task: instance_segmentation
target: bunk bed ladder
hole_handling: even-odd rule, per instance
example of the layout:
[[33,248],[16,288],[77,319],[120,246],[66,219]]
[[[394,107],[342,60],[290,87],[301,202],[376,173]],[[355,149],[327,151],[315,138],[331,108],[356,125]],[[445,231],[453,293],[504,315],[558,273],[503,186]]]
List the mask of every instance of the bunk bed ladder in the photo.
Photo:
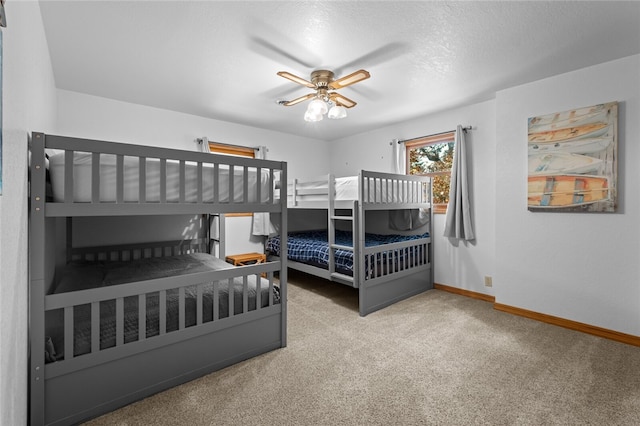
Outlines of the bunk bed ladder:
[[336,215],[334,209],[330,209],[329,215],[330,239],[329,245],[330,249],[329,251],[330,273],[331,278],[337,281],[346,282],[357,287],[357,281],[351,276],[344,274],[335,271],[335,250],[339,250],[352,251],[354,258],[356,257],[358,252],[355,237],[352,241],[352,246],[348,246],[340,245],[335,243],[335,239],[336,221],[343,221],[352,222],[352,235],[357,235],[356,231],[358,222],[356,214],[357,210],[357,201],[354,201],[354,206],[352,210],[352,214],[348,216],[344,215]]
[[329,173],[328,178],[328,235],[329,254],[328,263],[328,269],[331,279],[336,281],[353,285],[354,281],[353,277],[335,271],[335,251],[340,250],[353,251],[353,247],[336,244],[336,240],[335,236],[336,232],[336,221],[353,221],[353,212],[351,216],[336,215],[335,208],[335,197],[336,193],[335,184],[335,177]]

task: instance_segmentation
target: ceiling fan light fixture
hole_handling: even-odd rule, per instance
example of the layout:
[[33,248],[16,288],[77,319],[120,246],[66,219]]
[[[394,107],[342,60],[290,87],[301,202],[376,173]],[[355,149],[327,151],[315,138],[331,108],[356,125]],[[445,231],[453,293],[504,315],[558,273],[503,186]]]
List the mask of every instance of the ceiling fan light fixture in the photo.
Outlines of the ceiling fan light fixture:
[[315,114],[323,115],[327,113],[328,111],[328,107],[326,103],[322,100],[318,98],[316,98],[310,102],[308,106],[307,111],[312,113]]
[[335,105],[329,110],[328,114],[328,118],[333,119],[341,119],[346,117],[347,113],[346,108],[340,105]]
[[304,116],[304,120],[308,122],[317,122],[322,120],[323,118],[323,114],[313,111],[309,108],[307,108],[307,109]]
[[289,101],[278,101],[278,105],[291,106],[307,100],[311,100],[305,113],[304,118],[306,122],[314,122],[321,121],[324,115],[328,115],[329,119],[341,119],[347,116],[346,109],[356,106],[356,102],[334,91],[344,87],[349,86],[371,77],[368,71],[362,69],[343,77],[334,80],[334,72],[327,70],[316,70],[311,73],[311,81],[299,77],[285,71],[278,72],[277,74],[293,82],[312,89],[315,89],[315,93],[310,93]]

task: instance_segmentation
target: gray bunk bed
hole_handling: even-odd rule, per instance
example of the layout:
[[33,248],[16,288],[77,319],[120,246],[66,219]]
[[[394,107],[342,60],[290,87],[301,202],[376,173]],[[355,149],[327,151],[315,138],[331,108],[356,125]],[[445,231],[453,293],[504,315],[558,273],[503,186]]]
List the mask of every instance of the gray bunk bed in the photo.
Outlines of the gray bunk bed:
[[[76,424],[160,391],[265,352],[286,346],[287,258],[260,264],[236,267],[211,254],[214,240],[209,219],[228,213],[243,212],[281,213],[279,226],[287,230],[286,188],[274,189],[276,179],[286,179],[286,163],[33,133],[30,140],[29,297],[29,359],[30,424]],[[108,234],[107,219],[141,220],[189,214],[205,225],[197,238],[169,241],[140,242],[98,247],[74,247],[75,220],[94,220],[94,227]],[[217,252],[224,259],[224,249]]]
[[[325,210],[327,219],[326,228],[319,233],[312,223],[311,233],[300,233],[291,231],[288,237],[288,267],[359,289],[359,314],[363,316],[426,290],[433,288],[433,249],[431,235],[433,216],[431,201],[432,182],[430,177],[382,173],[362,170],[358,175],[337,178],[332,175],[325,175],[320,177],[291,179],[287,184],[289,224],[295,223],[294,215],[303,209],[306,217],[312,216],[308,210]],[[387,214],[394,222],[412,229],[411,221],[421,223],[416,232],[396,232],[387,230],[382,235],[371,232],[375,211],[379,220],[381,214]],[[284,232],[267,241],[267,250],[277,256],[281,256],[280,239]]]

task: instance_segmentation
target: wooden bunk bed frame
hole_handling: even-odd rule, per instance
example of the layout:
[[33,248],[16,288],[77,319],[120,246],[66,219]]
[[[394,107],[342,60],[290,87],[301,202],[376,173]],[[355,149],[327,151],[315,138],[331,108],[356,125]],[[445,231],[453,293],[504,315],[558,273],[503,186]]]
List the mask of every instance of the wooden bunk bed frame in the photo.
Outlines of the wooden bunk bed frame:
[[[363,316],[407,298],[433,288],[433,248],[431,234],[433,223],[433,211],[431,203],[432,181],[430,177],[392,174],[361,170],[357,177],[357,199],[349,200],[336,199],[336,178],[330,174],[322,177],[326,184],[319,188],[304,189],[305,182],[315,182],[319,178],[295,179],[289,181],[288,209],[326,209],[328,218],[329,261],[327,269],[288,259],[288,267],[359,289],[359,314]],[[365,244],[366,212],[376,210],[402,210],[407,209],[429,209],[429,237],[368,247]],[[336,272],[334,254],[337,249],[353,251],[353,276]],[[350,222],[353,239],[351,247],[336,244],[335,233],[338,222]],[[402,262],[401,266],[393,267],[394,257],[400,250],[408,254],[411,260]],[[379,266],[366,269],[366,262]],[[338,210],[349,214],[335,214]]]
[[[73,138],[33,133],[31,137],[29,248],[30,255],[29,280],[29,388],[30,396],[29,421],[31,425],[54,424],[73,424],[108,412],[142,398],[243,360],[286,345],[287,315],[286,258],[259,264],[198,272],[64,293],[50,294],[56,268],[53,254],[57,241],[54,226],[65,219],[70,226],[72,217],[86,216],[209,215],[237,212],[281,212],[280,227],[287,230],[286,187],[275,191],[273,183],[278,177],[286,179],[286,163],[145,146]],[[120,258],[169,256],[183,253],[210,252],[211,238],[203,241],[125,245],[95,249],[67,248],[67,258],[102,256]],[[204,167],[215,170],[215,180],[224,168],[234,177],[234,169],[243,171],[243,200],[219,198],[217,182],[212,202],[204,202],[202,194],[202,184],[198,184],[196,201],[186,201],[185,165],[195,165],[201,183]],[[160,200],[148,203],[145,187],[147,159],[158,160],[163,168],[167,162],[179,165],[179,199],[175,202],[166,201],[167,174],[164,167],[160,172]],[[62,311],[64,319],[64,359],[49,363],[45,363],[45,312],[54,310]],[[46,160],[45,149],[65,150],[64,199],[57,202],[47,197]],[[77,203],[74,198],[74,156],[76,152],[91,153],[91,200]],[[84,355],[74,355],[74,308],[81,305],[91,307],[91,351]],[[106,153],[116,158],[116,202],[100,202],[100,160]],[[100,348],[100,302],[115,300],[116,345],[107,349]],[[137,296],[139,313],[138,322],[139,336],[136,341],[125,343],[123,337],[123,299]],[[139,197],[137,202],[124,202],[124,157],[139,163]],[[151,292],[159,294],[159,333],[152,337],[145,336],[146,298]],[[162,318],[167,316],[167,294],[169,290],[179,293],[179,324],[177,330],[168,332]],[[247,281],[252,279],[261,292],[268,281],[269,304],[251,310],[247,308]],[[198,288],[197,311],[197,324],[185,327],[185,287]],[[202,285],[214,285],[212,321],[203,322]],[[249,176],[252,170],[258,178],[263,172],[269,175],[268,192],[258,186],[256,199],[249,200]],[[244,308],[237,313],[232,304],[233,280],[244,280]],[[217,284],[226,282],[229,290],[228,313],[219,317]],[[239,189],[230,178],[228,194],[239,193]],[[274,283],[278,283],[280,303],[274,303]],[[67,226],[67,242],[72,240]],[[279,273],[279,283],[273,276]]]

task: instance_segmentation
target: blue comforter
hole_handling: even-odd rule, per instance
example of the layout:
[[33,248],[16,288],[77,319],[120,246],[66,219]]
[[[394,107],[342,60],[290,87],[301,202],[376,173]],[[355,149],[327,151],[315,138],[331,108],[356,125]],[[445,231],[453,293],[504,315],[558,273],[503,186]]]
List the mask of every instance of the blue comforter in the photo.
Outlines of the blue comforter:
[[[288,233],[288,259],[327,268],[329,259],[328,235],[326,230]],[[365,238],[365,247],[375,246],[410,240],[414,240],[428,237],[428,233],[419,235],[406,236],[396,235],[385,235],[366,233]],[[353,274],[353,251],[338,249],[335,252],[335,262],[336,270]],[[352,233],[347,231],[335,231],[335,244],[352,247]],[[280,256],[280,236],[270,237],[267,243],[267,250],[276,255]]]

